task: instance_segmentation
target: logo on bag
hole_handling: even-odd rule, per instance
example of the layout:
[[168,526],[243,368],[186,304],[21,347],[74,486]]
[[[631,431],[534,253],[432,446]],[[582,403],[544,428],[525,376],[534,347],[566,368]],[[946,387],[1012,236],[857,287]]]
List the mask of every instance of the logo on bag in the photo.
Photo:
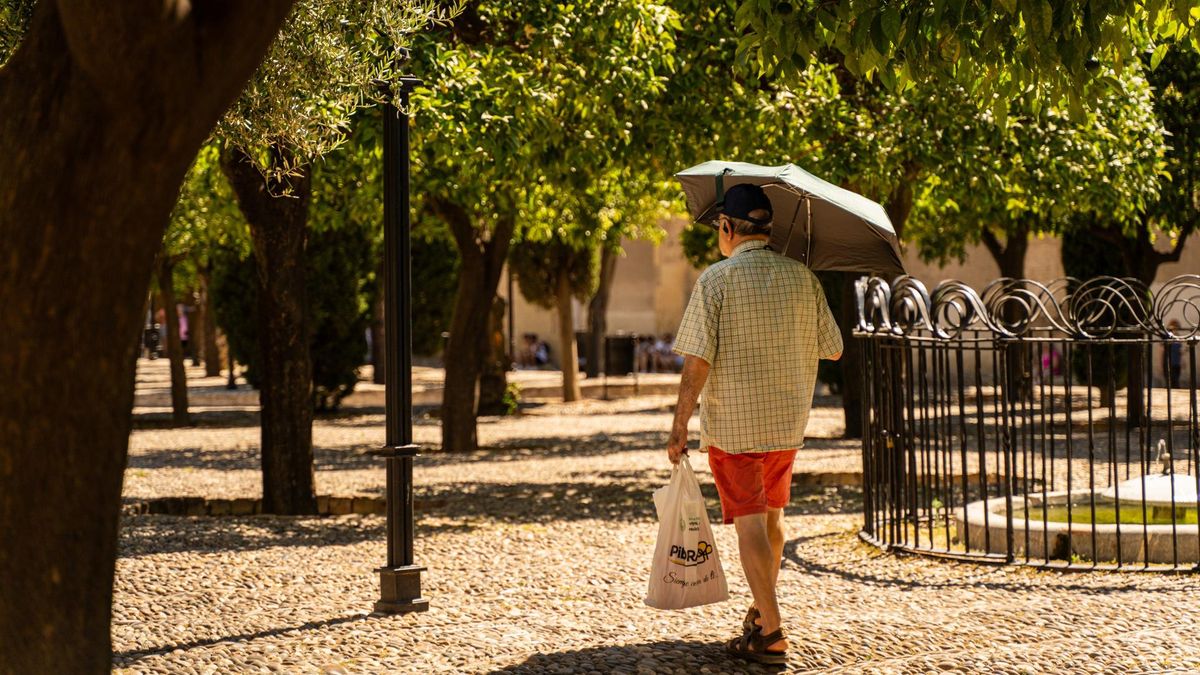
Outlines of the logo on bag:
[[695,549],[689,549],[683,546],[675,545],[671,545],[669,556],[672,563],[678,565],[689,567],[700,565],[708,561],[714,550],[711,544],[703,540],[698,542]]
[[700,515],[690,515],[686,516],[681,512],[679,516],[679,521],[678,526],[681,533],[686,531],[697,532],[700,528]]

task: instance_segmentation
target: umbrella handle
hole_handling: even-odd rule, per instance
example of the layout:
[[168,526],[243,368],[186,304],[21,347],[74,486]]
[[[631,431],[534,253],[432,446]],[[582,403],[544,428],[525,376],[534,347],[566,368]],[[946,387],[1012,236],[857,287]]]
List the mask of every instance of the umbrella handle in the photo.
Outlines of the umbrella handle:
[[804,199],[806,210],[806,229],[807,237],[805,257],[805,264],[811,268],[811,251],[812,229],[811,200],[807,195]]
[[[804,257],[804,264],[811,266],[810,260],[811,254],[811,228],[812,224],[811,209],[811,203],[809,195],[804,195],[803,199],[803,203],[806,208],[806,233],[807,239]],[[786,255],[790,247],[790,243],[794,235],[796,218],[800,208],[800,204],[798,203],[792,219],[786,240],[782,249],[781,254]]]

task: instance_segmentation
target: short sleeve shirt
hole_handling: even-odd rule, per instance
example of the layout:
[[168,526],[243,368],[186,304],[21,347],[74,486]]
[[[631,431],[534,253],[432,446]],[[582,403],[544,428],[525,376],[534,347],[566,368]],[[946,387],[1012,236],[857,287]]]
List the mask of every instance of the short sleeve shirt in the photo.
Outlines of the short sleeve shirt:
[[711,366],[701,399],[701,447],[715,446],[728,453],[781,451],[802,447],[815,386],[818,361],[842,352],[842,339],[818,279],[804,264],[766,249],[765,241],[748,241],[736,247],[729,258],[709,267],[698,279],[677,334],[674,352],[703,358]]

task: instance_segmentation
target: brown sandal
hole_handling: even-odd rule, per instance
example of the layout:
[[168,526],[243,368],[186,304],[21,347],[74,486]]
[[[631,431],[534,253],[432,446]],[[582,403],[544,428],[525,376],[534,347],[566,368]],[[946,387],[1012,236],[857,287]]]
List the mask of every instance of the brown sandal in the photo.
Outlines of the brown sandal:
[[753,604],[747,611],[743,623],[743,627],[745,631],[752,631],[760,629],[760,626],[755,621],[761,617],[759,610]]
[[726,651],[736,657],[764,664],[777,665],[787,664],[787,650],[780,652],[768,651],[767,647],[786,638],[782,628],[764,636],[760,630],[748,630],[739,638],[733,639],[726,643]]

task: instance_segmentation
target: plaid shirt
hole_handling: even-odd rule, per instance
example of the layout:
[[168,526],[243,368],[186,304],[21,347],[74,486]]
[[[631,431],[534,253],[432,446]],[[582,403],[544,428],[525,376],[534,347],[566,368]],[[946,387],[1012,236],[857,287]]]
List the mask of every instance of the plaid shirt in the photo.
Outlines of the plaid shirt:
[[765,249],[764,241],[748,241],[736,247],[730,258],[710,266],[698,279],[678,331],[674,352],[702,358],[712,366],[701,397],[701,448],[715,446],[728,453],[761,452],[802,448],[816,380],[818,360],[838,354],[842,349],[841,336],[816,276],[802,263]]

